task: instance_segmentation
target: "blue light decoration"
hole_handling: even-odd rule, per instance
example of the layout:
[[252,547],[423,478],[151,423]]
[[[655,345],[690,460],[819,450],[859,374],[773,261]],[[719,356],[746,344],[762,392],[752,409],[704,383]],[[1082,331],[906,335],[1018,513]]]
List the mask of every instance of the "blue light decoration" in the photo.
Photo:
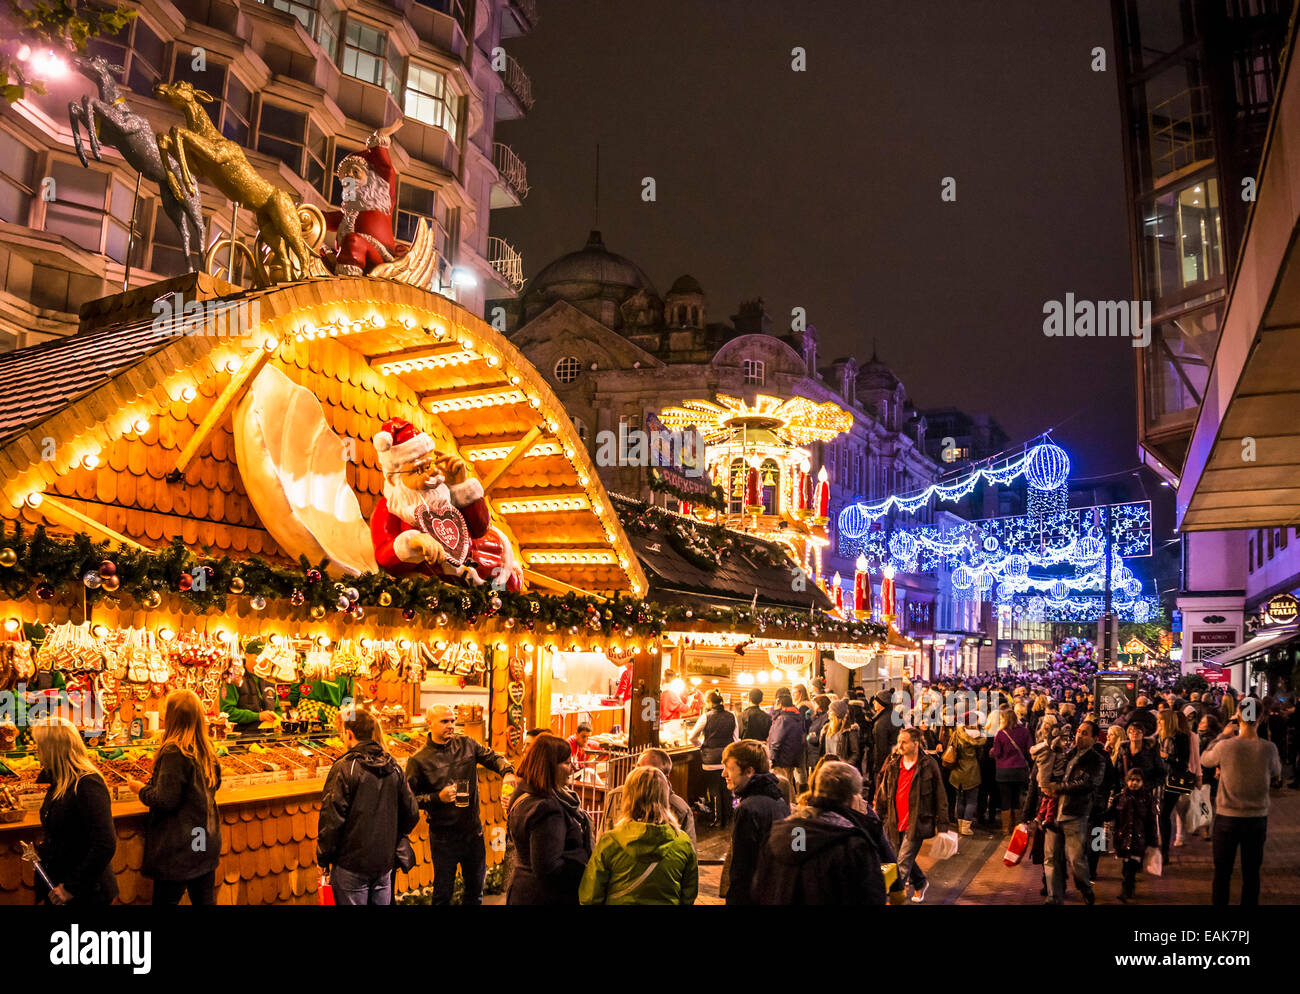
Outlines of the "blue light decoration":
[[1102,539],[1089,535],[1080,538],[1077,543],[1073,560],[1077,565],[1086,565],[1104,558],[1105,551]]
[[1068,597],[1070,593],[1070,587],[1062,580],[1055,580],[1049,588],[1050,598],[1055,601],[1065,601]]
[[1054,491],[1063,486],[1068,478],[1070,467],[1070,460],[1065,450],[1049,441],[1035,446],[1029,452],[1026,458],[1025,475],[1030,486],[1040,491]]
[[1027,557],[1018,553],[1016,553],[1007,557],[1004,563],[1004,575],[1011,579],[1016,580],[1027,577],[1029,571],[1030,563]]
[[917,555],[918,545],[916,538],[908,531],[899,530],[894,532],[889,539],[889,549],[896,559],[906,561],[913,559]]
[[963,565],[956,568],[953,572],[951,578],[951,583],[954,589],[959,590],[970,590],[974,585],[974,577],[972,571],[967,567]]
[[869,520],[863,511],[861,504],[855,503],[846,506],[838,518],[839,533],[842,539],[857,540],[867,533],[869,525]]
[[[1103,612],[1102,597],[1071,597],[1058,602],[1046,601],[1038,611],[1034,610],[1032,599],[1028,602],[1017,601],[1010,605],[1001,605],[1011,609],[1013,616],[1017,608],[1023,608],[1023,616],[1030,620],[1065,623],[1095,622]],[[1119,620],[1143,623],[1161,618],[1162,614],[1158,598],[1150,595],[1125,604],[1113,603],[1112,608]]]

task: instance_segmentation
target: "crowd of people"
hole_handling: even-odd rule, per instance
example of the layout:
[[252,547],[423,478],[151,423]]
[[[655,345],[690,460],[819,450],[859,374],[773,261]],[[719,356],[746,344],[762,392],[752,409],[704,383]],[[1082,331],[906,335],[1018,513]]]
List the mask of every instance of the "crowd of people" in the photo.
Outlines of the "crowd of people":
[[[595,824],[569,783],[587,743],[582,732],[567,741],[543,727],[528,732],[519,765],[454,729],[454,713],[444,705],[428,709],[428,739],[402,770],[385,748],[379,720],[363,709],[348,709],[339,720],[346,749],[324,781],[316,854],[337,904],[391,904],[396,869],[410,869],[416,858],[407,837],[425,812],[433,861],[432,903],[451,903],[459,875],[462,904],[482,903],[486,859],[477,793],[479,767],[502,776],[508,826],[505,838],[508,904],[694,904],[699,893],[696,816],[729,835],[720,891],[727,904],[922,903],[930,885],[916,858],[929,838],[986,831],[1024,840],[1030,864],[1042,866],[1041,896],[1047,904],[1062,904],[1070,881],[1084,903],[1093,904],[1100,858],[1112,852],[1122,865],[1120,901],[1136,897],[1140,873],[1164,873],[1174,850],[1197,833],[1214,844],[1213,903],[1225,905],[1239,854],[1241,904],[1257,904],[1271,786],[1282,777],[1282,750],[1293,765],[1295,710],[1286,699],[1237,698],[1230,690],[1178,694],[1171,674],[1149,673],[1142,693],[1101,732],[1093,690],[1073,674],[1091,664],[1089,645],[1067,643],[1049,670],[1010,672],[837,697],[820,682],[777,689],[771,708],[754,688],[747,707],[733,714],[715,691],[690,734],[701,750],[708,796],[697,808],[671,789],[672,758],[660,749],[646,749],[624,783],[611,790]],[[149,782],[129,782],[149,811],[143,870],[154,882],[154,904],[213,904],[222,830],[216,804],[221,771],[198,697],[180,689],[165,701],[163,737]],[[116,844],[108,790],[74,725],[54,718],[33,729],[36,752],[49,789],[39,815],[46,834],[38,853],[52,885],[38,896],[57,904],[103,904],[117,895],[111,864]],[[887,887],[884,866],[897,868]]]

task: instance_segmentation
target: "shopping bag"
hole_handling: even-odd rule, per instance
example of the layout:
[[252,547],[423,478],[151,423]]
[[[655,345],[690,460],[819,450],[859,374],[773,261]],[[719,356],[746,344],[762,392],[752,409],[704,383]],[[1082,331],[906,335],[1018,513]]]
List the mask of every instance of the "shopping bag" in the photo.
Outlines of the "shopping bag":
[[1188,809],[1184,822],[1184,826],[1188,834],[1192,834],[1210,825],[1212,810],[1210,803],[1210,790],[1209,785],[1203,785],[1191,792]]
[[1161,850],[1156,847],[1149,847],[1146,851],[1143,862],[1143,866],[1144,872],[1154,877],[1158,877],[1162,876],[1163,863]]
[[323,905],[335,905],[335,901],[328,875],[322,873],[318,880],[318,904]]
[[938,860],[948,859],[958,852],[958,835],[953,830],[937,834],[932,841],[930,852],[931,858]]
[[1030,847],[1033,834],[1033,826],[1027,823],[1021,822],[1014,830],[1002,860],[1006,866],[1014,866],[1019,864]]

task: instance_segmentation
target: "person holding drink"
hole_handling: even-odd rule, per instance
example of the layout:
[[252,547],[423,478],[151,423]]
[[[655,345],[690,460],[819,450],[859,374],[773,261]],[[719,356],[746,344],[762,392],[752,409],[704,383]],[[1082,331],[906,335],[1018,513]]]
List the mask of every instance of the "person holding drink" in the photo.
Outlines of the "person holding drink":
[[427,743],[407,763],[406,776],[418,804],[426,812],[434,874],[432,904],[450,905],[458,865],[464,881],[463,904],[481,905],[486,868],[482,823],[479,816],[477,769],[480,765],[501,775],[511,791],[517,782],[513,767],[506,758],[467,736],[455,734],[455,712],[448,705],[438,704],[429,708],[426,715],[429,730]]

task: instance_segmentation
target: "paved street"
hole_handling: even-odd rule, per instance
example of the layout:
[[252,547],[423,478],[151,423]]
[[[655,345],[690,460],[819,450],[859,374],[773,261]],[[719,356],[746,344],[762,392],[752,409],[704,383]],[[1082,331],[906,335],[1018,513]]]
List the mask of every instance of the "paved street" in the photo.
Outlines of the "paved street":
[[[1025,861],[1018,867],[1006,867],[1002,861],[1007,838],[977,829],[975,836],[962,839],[959,854],[946,861],[935,861],[928,856],[929,843],[923,848],[920,863],[932,882],[926,905],[1036,905],[1042,903],[1040,868]],[[1300,904],[1300,791],[1285,789],[1273,791],[1262,883],[1261,904]],[[1130,905],[1209,904],[1213,869],[1210,843],[1194,837],[1181,847],[1171,848],[1171,863],[1162,878],[1139,877],[1135,899]],[[700,894],[696,904],[722,904],[717,895],[721,866],[707,864],[710,859],[721,859],[726,849],[726,834],[705,832],[700,836]],[[1096,887],[1097,904],[1119,906],[1120,864],[1113,856],[1101,859]],[[1077,891],[1068,883],[1066,904],[1081,904]],[[1239,876],[1234,880],[1233,901],[1237,901]]]

